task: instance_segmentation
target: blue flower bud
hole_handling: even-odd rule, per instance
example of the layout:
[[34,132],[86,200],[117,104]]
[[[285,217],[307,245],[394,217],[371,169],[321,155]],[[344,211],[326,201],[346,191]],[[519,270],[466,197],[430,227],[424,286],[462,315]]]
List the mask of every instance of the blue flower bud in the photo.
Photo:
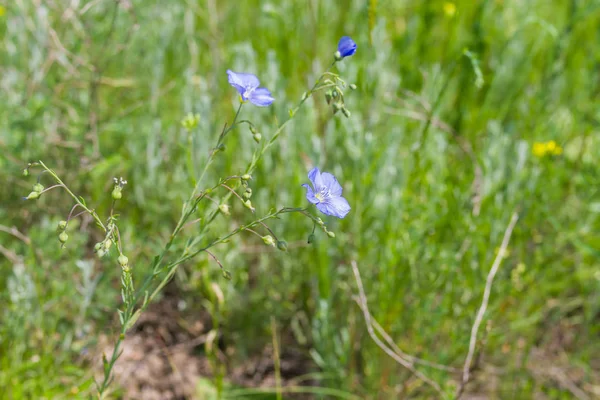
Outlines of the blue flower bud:
[[32,191],[27,197],[24,197],[24,200],[29,200],[38,199],[40,196],[40,192],[36,191]]
[[277,242],[277,248],[282,251],[287,251],[288,249],[288,245],[286,241],[282,240],[278,241]]
[[343,58],[354,55],[356,52],[357,46],[355,42],[351,38],[347,36],[343,36],[340,40],[338,44],[338,50],[335,54],[337,62]]

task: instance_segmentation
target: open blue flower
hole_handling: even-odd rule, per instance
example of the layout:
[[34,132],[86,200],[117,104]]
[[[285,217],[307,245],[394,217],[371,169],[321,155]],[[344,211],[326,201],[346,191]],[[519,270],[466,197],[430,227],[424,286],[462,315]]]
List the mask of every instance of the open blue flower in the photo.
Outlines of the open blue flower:
[[338,218],[343,218],[347,215],[351,208],[346,199],[342,197],[342,188],[335,177],[331,174],[326,172],[321,173],[319,169],[315,167],[308,173],[308,177],[312,183],[312,187],[307,184],[301,185],[307,189],[306,197],[308,201],[316,205],[321,212],[327,215],[334,216]]
[[255,75],[247,73],[237,73],[227,69],[228,79],[229,83],[238,91],[244,101],[249,101],[258,106],[265,107],[273,103],[274,99],[268,89],[259,87],[260,83],[259,79]]
[[338,50],[340,57],[341,58],[342,58],[354,55],[356,53],[357,45],[351,38],[347,36],[343,36],[340,40],[338,44]]

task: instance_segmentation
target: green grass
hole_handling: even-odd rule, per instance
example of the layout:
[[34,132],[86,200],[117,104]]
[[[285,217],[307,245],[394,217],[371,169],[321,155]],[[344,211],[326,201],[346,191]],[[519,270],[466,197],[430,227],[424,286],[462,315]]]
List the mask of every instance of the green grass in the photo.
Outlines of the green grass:
[[[191,187],[186,170],[188,141],[179,121],[190,111],[202,116],[194,138],[193,159],[201,166],[222,125],[234,117],[238,95],[227,83],[225,69],[255,72],[277,100],[269,109],[244,107],[241,117],[253,121],[266,139],[329,64],[340,35],[349,34],[358,42],[358,53],[339,64],[339,75],[359,88],[346,96],[353,117],[333,116],[322,97],[309,101],[254,173],[252,201],[259,217],[273,207],[305,205],[306,172],[314,166],[336,174],[353,209],[344,220],[326,219],[335,239],[318,232],[315,244],[304,246],[313,225],[296,215],[286,215],[269,226],[292,245],[288,253],[270,252],[255,235],[242,235],[214,250],[233,278],[225,280],[216,264],[204,256],[187,263],[174,278],[180,296],[190,304],[206,305],[242,358],[271,343],[270,318],[274,316],[282,332],[300,340],[321,376],[314,398],[334,398],[335,390],[365,398],[431,398],[437,395],[382,352],[369,338],[361,311],[352,298],[358,292],[349,263],[358,262],[373,315],[404,352],[461,369],[467,352],[471,327],[482,297],[486,277],[513,211],[520,217],[495,282],[480,337],[486,337],[482,363],[504,371],[493,386],[479,370],[467,389],[497,398],[531,398],[542,393],[551,398],[570,398],[573,394],[556,380],[539,378],[526,364],[533,348],[546,349],[549,365],[578,367],[584,373],[577,383],[591,398],[598,387],[600,340],[600,183],[599,42],[600,4],[596,1],[457,1],[455,15],[446,14],[443,1],[349,1],[347,7],[336,1],[131,1],[132,9],[116,8],[114,1],[82,2],[74,14],[68,3],[23,1],[1,2],[6,11],[0,18],[0,225],[17,229],[22,235],[0,231],[0,391],[10,398],[62,398],[94,392],[92,368],[80,351],[94,348],[100,334],[116,334],[116,308],[120,305],[119,270],[115,259],[95,259],[91,248],[102,236],[86,218],[69,228],[70,240],[62,251],[54,228],[72,207],[66,195],[53,190],[37,201],[22,201],[36,178],[20,175],[27,162],[41,159],[102,215],[108,215],[113,176],[123,176],[129,181],[119,207],[121,232],[138,283],[172,230]],[[240,172],[248,163],[256,145],[244,127],[228,137],[227,147],[211,167],[205,183]],[[244,208],[234,203],[231,218],[219,218],[210,230],[220,234],[251,220]],[[420,369],[452,394],[458,376],[426,367]],[[564,149],[560,156],[535,157],[532,144],[552,140]],[[210,288],[213,283],[221,287],[225,301],[217,308]],[[566,366],[551,356],[564,352],[569,357]]]

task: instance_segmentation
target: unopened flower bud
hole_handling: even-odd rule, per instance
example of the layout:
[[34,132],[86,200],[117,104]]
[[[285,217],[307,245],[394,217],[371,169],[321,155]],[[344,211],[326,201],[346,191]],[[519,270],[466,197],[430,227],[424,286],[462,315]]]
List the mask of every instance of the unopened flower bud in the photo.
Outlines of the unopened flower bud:
[[253,134],[257,133],[256,129],[253,125],[249,125],[249,129],[252,134]]
[[37,183],[33,185],[33,191],[36,192],[40,193],[44,190],[44,186],[42,184],[38,183]]
[[121,267],[126,267],[128,264],[128,257],[127,257],[123,254],[122,254],[118,257],[118,261]]
[[339,103],[333,103],[333,110],[334,114],[335,114],[343,108],[343,106]]
[[122,198],[122,188],[119,186],[115,186],[111,194],[111,195],[114,200],[118,200]]
[[222,214],[226,215],[230,215],[230,210],[228,205],[226,204],[222,204],[220,205],[219,206],[219,210]]
[[308,92],[304,92],[302,95],[302,101],[303,101],[307,99],[309,95],[308,96]]
[[350,84],[349,87],[350,89],[355,90],[357,89],[357,85],[355,84]]
[[328,231],[327,234],[330,238],[335,238],[335,233],[331,231]]
[[249,199],[252,195],[252,189],[248,187],[243,194],[243,197],[247,199]]
[[245,174],[241,176],[241,179],[244,180],[251,180],[252,178],[253,177],[249,174]]
[[252,205],[251,201],[249,200],[247,200],[243,202],[244,206],[249,209],[253,212],[255,211],[255,209]]
[[341,51],[336,51],[334,54],[334,59],[337,61],[341,61],[343,58],[340,52]]
[[98,253],[99,251],[103,250],[103,243],[101,242],[99,242],[95,244],[94,248],[94,252]]
[[314,233],[311,233],[308,237],[307,243],[310,244],[314,242],[315,238],[315,237]]
[[277,242],[277,248],[282,251],[287,251],[288,249],[288,245],[286,241],[282,240],[278,241]]
[[226,146],[222,143],[218,145],[215,150],[218,151],[224,151],[226,148]]
[[102,248],[100,249],[95,253],[98,255],[99,259],[100,258],[104,257],[107,253],[107,251]]
[[109,239],[108,239],[103,242],[104,246],[104,248],[106,251],[110,251],[109,250],[112,245],[112,241]]
[[351,113],[347,108],[343,107],[342,110],[343,114],[348,118],[350,118],[351,114]]
[[262,135],[259,133],[255,133],[253,136],[253,138],[256,143],[260,143],[261,139],[262,139]]
[[263,236],[262,239],[265,244],[269,246],[275,246],[275,241],[271,235],[265,235],[267,236]]
[[67,221],[61,220],[58,224],[57,229],[60,231],[64,231],[66,229],[67,225]]
[[331,101],[333,96],[332,97],[332,92],[333,91],[329,90],[325,93],[325,98],[328,104],[330,104]]
[[25,200],[29,200],[38,199],[40,196],[40,192],[34,191],[33,191],[26,197],[24,197]]
[[23,171],[23,176],[25,177],[29,176],[29,169],[27,168],[26,167]]
[[65,243],[66,243],[69,237],[67,233],[64,231],[60,233],[58,237],[59,241],[64,244]]

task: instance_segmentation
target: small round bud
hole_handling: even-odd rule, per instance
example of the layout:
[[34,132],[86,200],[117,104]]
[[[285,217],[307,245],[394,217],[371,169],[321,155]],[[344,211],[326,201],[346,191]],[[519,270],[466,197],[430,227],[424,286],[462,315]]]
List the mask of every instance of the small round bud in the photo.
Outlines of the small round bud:
[[126,267],[128,264],[128,257],[127,257],[123,254],[122,254],[118,257],[118,261],[121,267]]
[[343,108],[343,106],[339,103],[333,103],[333,106],[332,104],[334,114],[335,114]]
[[314,242],[316,237],[315,237],[314,233],[311,233],[308,237],[307,243],[310,244]]
[[226,147],[222,142],[221,144],[219,144],[216,148],[217,151],[223,151],[227,148]]
[[30,169],[26,168],[22,171],[24,172],[22,173],[24,177],[30,176],[29,175],[29,170]]
[[350,84],[349,87],[350,89],[355,90],[357,89],[357,85],[355,84]]
[[330,104],[331,101],[333,97],[332,92],[333,91],[329,90],[325,93],[325,98],[328,104]]
[[99,242],[95,244],[94,248],[94,252],[98,253],[99,251],[104,250],[103,247],[103,243],[101,242]]
[[243,194],[243,197],[247,199],[249,199],[252,195],[252,189],[248,187]]
[[342,110],[343,114],[348,118],[350,118],[351,114],[351,113],[347,108],[343,107]]
[[258,133],[257,132],[256,128],[252,125],[249,125],[249,129],[252,134]]
[[31,189],[35,192],[41,193],[44,189],[44,186],[42,184],[38,183],[37,183],[33,185],[33,189]]
[[241,179],[244,180],[251,180],[252,178],[253,177],[249,174],[245,174],[241,176]]
[[335,61],[341,61],[343,58],[340,52],[338,51],[337,50],[334,54],[334,57]]
[[278,241],[277,242],[277,248],[282,251],[287,251],[288,249],[288,245],[286,241],[282,240]]
[[219,210],[222,214],[226,215],[230,215],[230,209],[228,205],[226,204],[222,204],[220,205],[219,206]]
[[244,206],[249,209],[253,212],[255,211],[255,209],[252,205],[251,201],[249,200],[247,200],[243,202]]
[[100,258],[104,257],[107,253],[107,251],[102,248],[100,249],[96,252],[99,258]]
[[334,232],[328,231],[327,234],[330,238],[335,238],[335,236],[336,236]]
[[58,223],[57,228],[60,231],[64,231],[66,229],[67,225],[67,221],[62,220]]
[[106,251],[110,251],[108,250],[110,249],[112,245],[112,241],[109,239],[108,239],[103,242],[104,246],[104,248]]
[[38,199],[40,196],[40,192],[34,191],[33,191],[26,197],[24,197],[25,200],[29,200]]
[[317,224],[319,224],[319,226],[323,226],[324,225],[324,221],[319,217],[317,217],[316,220]]
[[255,133],[253,136],[253,138],[256,143],[260,143],[261,139],[262,139],[262,135],[259,133]]
[[69,237],[67,233],[63,231],[63,232],[60,233],[58,237],[59,241],[64,244],[65,243],[66,243]]
[[118,200],[122,198],[122,188],[119,186],[115,186],[111,194],[111,195],[114,200]]
[[227,270],[222,270],[222,274],[225,279],[230,280],[231,280],[232,276],[230,272]]
[[263,235],[262,239],[265,244],[269,246],[275,246],[275,241],[272,236],[268,235],[264,236]]

